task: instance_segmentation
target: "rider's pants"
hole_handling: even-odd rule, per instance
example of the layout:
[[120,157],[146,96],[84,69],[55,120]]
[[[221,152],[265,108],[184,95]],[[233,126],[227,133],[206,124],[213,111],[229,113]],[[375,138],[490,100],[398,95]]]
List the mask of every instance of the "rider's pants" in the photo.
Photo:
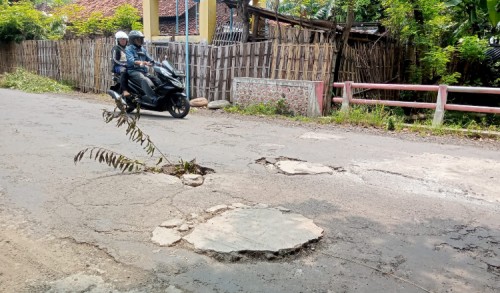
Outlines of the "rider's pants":
[[140,84],[142,89],[148,97],[150,97],[154,102],[157,98],[155,92],[154,94],[153,88],[155,85],[157,86],[161,84],[161,82],[157,77],[138,71],[130,71],[128,72],[129,76],[129,79],[133,80],[135,83]]

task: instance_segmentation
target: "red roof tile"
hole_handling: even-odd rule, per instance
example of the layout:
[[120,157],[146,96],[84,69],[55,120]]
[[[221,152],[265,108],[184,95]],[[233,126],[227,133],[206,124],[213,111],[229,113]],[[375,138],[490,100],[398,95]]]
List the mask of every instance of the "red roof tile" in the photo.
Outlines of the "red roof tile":
[[[100,11],[104,13],[104,15],[112,15],[116,8],[124,4],[129,4],[138,9],[141,16],[143,12],[142,9],[142,0],[75,0],[74,3],[82,6],[86,8],[84,14],[89,14],[95,11]],[[176,15],[176,0],[159,0],[159,16],[163,17],[174,16]],[[185,10],[184,6],[186,0],[178,0],[179,11],[179,15],[183,15]],[[193,7],[196,3],[192,0],[189,0],[189,8]]]
[[[74,3],[85,7],[85,11],[81,14],[88,15],[95,11],[101,11],[107,16],[112,15],[117,7],[125,4],[129,4],[138,9],[141,17],[142,17],[142,0],[75,0]],[[176,4],[175,0],[159,0],[159,17],[175,17],[176,8]],[[225,3],[217,3],[217,24],[225,23],[229,21],[230,10]],[[175,19],[160,20],[160,34],[175,35]],[[189,30],[191,34],[195,34],[199,33],[196,27],[195,14],[191,8],[194,8],[195,3],[193,0],[189,0],[190,10]],[[179,18],[179,35],[183,35],[185,33],[184,8],[185,0],[179,0],[179,16],[183,16]],[[240,19],[235,15],[234,21],[238,21]],[[233,12],[236,14],[236,8]]]

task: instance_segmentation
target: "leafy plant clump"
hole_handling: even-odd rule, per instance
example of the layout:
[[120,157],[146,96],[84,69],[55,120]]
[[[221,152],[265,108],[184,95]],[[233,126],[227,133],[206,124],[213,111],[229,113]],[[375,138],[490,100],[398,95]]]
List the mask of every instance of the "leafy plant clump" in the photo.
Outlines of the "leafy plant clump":
[[95,11],[88,15],[85,14],[85,7],[77,4],[70,4],[59,7],[54,10],[54,14],[68,20],[67,31],[76,35],[77,36],[88,36],[111,35],[118,30],[142,30],[143,28],[139,11],[136,8],[129,4],[124,4],[117,7],[113,15],[109,16],[105,16],[102,11]]
[[279,115],[283,116],[292,117],[296,115],[290,108],[288,104],[285,99],[280,99],[275,102],[260,103],[254,104],[249,105],[245,107],[238,105],[229,106],[225,108],[225,111],[231,113],[236,113],[248,115],[264,115],[268,116]]
[[64,93],[71,92],[72,88],[69,86],[56,81],[47,77],[40,76],[27,71],[19,67],[14,73],[6,73],[0,81],[0,87],[15,89],[18,89],[26,92],[35,93]]
[[[203,175],[215,172],[212,169],[200,166],[196,163],[195,159],[188,161],[181,160],[176,164],[171,163],[164,153],[160,151],[148,135],[143,132],[137,125],[140,118],[140,108],[137,108],[135,116],[127,115],[125,107],[121,102],[117,102],[117,106],[113,112],[104,109],[102,115],[105,122],[108,123],[115,121],[117,129],[125,125],[126,133],[130,141],[140,144],[142,147],[152,159],[157,152],[154,165],[148,165],[146,162],[130,158],[115,151],[100,147],[88,147],[78,152],[74,158],[75,165],[88,155],[89,159],[94,160],[124,172],[138,172],[142,171],[160,173],[165,173],[179,177],[185,174],[198,174]],[[168,164],[161,165],[162,162],[166,162]]]
[[393,124],[389,130],[400,130],[404,121],[404,117],[401,112],[395,109],[391,110],[383,106],[377,106],[373,107],[365,106],[355,106],[347,111],[335,111],[328,117],[328,121],[340,124],[350,124],[362,126],[369,126],[381,128],[388,127],[389,123]]
[[395,129],[395,126],[394,121],[392,117],[389,117],[387,125],[387,130],[392,131],[396,130]]
[[62,17],[57,16],[48,15],[43,12],[36,9],[34,4],[30,1],[18,1],[9,3],[6,1],[0,1],[0,42],[8,42],[12,41],[19,42],[26,40],[53,39],[59,39],[63,36],[64,24]]

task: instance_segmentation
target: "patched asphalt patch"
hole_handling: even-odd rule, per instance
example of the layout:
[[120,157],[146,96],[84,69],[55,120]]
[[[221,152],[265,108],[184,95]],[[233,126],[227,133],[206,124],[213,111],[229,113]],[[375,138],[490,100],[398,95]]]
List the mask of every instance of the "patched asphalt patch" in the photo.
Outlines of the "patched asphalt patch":
[[279,172],[288,175],[307,175],[328,174],[332,174],[335,172],[345,172],[345,169],[343,167],[335,166],[329,166],[317,163],[313,163],[298,159],[280,156],[276,158],[269,158],[263,157],[256,160],[255,163],[263,165],[270,169],[276,168]]
[[[271,261],[310,254],[315,251],[319,241],[323,236],[324,230],[316,225],[313,221],[284,207],[278,207],[272,208],[265,204],[248,205],[236,203],[228,206],[220,205],[207,209],[205,215],[197,215],[189,221],[178,219],[173,219],[163,222],[155,231],[162,229],[171,232],[175,237],[164,242],[158,241],[158,237],[153,233],[152,241],[161,246],[175,245],[181,235],[181,245],[198,253],[210,256],[220,261],[227,261],[232,262],[250,260],[258,260]],[[187,231],[183,231],[179,228],[189,223]]]

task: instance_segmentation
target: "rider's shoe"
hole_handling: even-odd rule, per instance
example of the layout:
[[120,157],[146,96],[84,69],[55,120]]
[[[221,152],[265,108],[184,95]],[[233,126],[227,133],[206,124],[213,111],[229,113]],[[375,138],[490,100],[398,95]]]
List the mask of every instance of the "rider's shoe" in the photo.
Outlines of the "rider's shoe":
[[151,99],[152,103],[156,105],[158,102],[159,98],[157,96],[153,96]]
[[125,97],[129,97],[131,95],[130,92],[129,92],[126,90],[125,89],[122,93],[122,96]]
[[151,106],[156,106],[157,104],[158,98],[156,96],[152,97],[150,97],[145,95],[141,98],[141,102],[145,104],[147,104]]

